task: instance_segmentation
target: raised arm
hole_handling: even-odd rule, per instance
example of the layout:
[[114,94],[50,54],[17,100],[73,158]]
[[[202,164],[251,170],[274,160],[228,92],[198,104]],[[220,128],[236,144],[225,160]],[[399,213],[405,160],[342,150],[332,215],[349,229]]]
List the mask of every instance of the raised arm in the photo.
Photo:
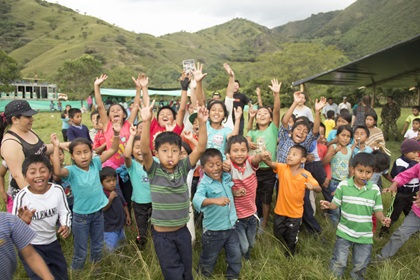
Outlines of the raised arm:
[[257,98],[258,102],[258,106],[261,107],[263,107],[263,104],[261,96],[261,91],[259,87],[257,87],[256,90]]
[[196,95],[198,103],[198,106],[205,106],[205,98],[204,91],[202,86],[202,82],[203,78],[208,74],[206,73],[202,73],[203,64],[197,63],[197,64],[194,70],[193,71],[194,80],[196,81]]
[[113,124],[112,128],[114,133],[113,140],[111,144],[111,147],[103,152],[100,156],[100,159],[102,163],[109,159],[111,157],[116,153],[118,152],[120,142],[120,138],[119,138],[121,126],[119,123],[113,123]]
[[57,137],[56,133],[52,133],[50,137],[51,142],[54,147],[54,149],[52,159],[53,172],[55,176],[62,177],[68,177],[69,173],[69,171],[65,168],[61,168],[61,165],[59,157],[60,145],[60,143]]
[[100,121],[102,122],[104,128],[106,128],[109,120],[100,92],[100,88],[102,84],[108,77],[106,74],[101,74],[100,78],[97,77],[94,83],[94,89],[95,99],[100,117]]
[[147,172],[151,167],[153,163],[153,157],[152,153],[150,149],[150,128],[153,115],[153,112],[152,112],[155,101],[153,100],[150,106],[148,106],[144,105],[141,109],[140,111],[141,117],[143,121],[143,126],[140,143],[140,149],[142,153],[143,157],[144,166]]
[[131,167],[132,163],[132,156],[131,158],[132,153],[132,149],[134,141],[134,139],[137,133],[137,127],[132,124],[130,128],[130,136],[126,144],[123,154],[125,162],[125,164],[127,168]]
[[181,83],[182,90],[181,93],[181,97],[180,106],[178,112],[176,116],[176,123],[179,127],[183,127],[183,122],[186,110],[186,107],[188,96],[187,97],[188,86],[190,82],[190,77],[184,73],[183,73],[180,79]]
[[284,128],[288,129],[288,121],[293,114],[293,112],[297,105],[304,100],[304,95],[299,91],[295,92],[294,92],[293,96],[294,100],[293,102],[285,114],[282,120],[282,124]]
[[229,138],[234,135],[238,135],[239,133],[240,124],[240,120],[242,113],[242,108],[240,107],[236,107],[238,108],[234,108],[235,117],[235,121],[234,128],[231,134],[230,134],[226,137]]
[[[190,154],[189,158],[191,165],[191,166],[195,166],[198,161],[206,149],[207,143],[207,132],[206,125],[208,118],[208,111],[204,105],[198,108],[198,115],[197,117],[199,121],[198,143],[198,144],[195,150]],[[143,157],[144,159],[144,154]]]
[[322,108],[326,105],[326,99],[325,97],[321,97],[318,103],[318,99],[316,99],[315,104],[315,114],[313,130],[312,131],[314,135],[317,135],[319,133],[320,121],[320,116]]
[[[271,86],[268,87],[272,90],[274,99],[273,116],[273,121],[274,125],[278,128],[279,127],[280,117],[280,91],[282,83],[282,82],[279,83],[277,79],[273,79],[272,81],[271,79]],[[259,94],[259,99],[261,98]]]
[[226,97],[233,98],[234,91],[235,75],[229,64],[225,63],[224,62],[223,66],[229,76],[229,80],[228,85],[226,91]]
[[264,151],[262,154],[262,159],[266,165],[267,165],[273,169],[277,169],[276,168],[277,163],[272,161],[271,159],[271,155],[268,151]]
[[134,104],[134,108],[133,108],[129,118],[128,117],[128,121],[132,124],[133,124],[138,113],[138,106],[136,106],[140,104],[140,100],[141,90],[143,93],[143,101],[146,105],[150,103],[149,99],[148,88],[148,77],[145,76],[145,74],[139,74],[136,80],[133,76],[132,79],[136,86],[136,94],[135,98],[133,102]]

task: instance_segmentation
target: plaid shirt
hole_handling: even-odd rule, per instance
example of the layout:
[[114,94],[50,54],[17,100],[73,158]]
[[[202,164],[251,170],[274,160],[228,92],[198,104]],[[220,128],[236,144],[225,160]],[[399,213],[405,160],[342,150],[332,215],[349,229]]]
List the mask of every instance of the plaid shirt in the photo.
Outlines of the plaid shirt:
[[[279,143],[277,149],[277,162],[280,163],[286,163],[287,156],[289,149],[293,146],[297,144],[297,143],[294,142],[289,134],[290,128],[286,129],[284,126],[280,125],[278,136]],[[303,146],[309,152],[312,142],[315,140],[319,137],[319,134],[315,135],[310,131],[307,136],[305,140],[301,143],[299,143],[299,145]]]

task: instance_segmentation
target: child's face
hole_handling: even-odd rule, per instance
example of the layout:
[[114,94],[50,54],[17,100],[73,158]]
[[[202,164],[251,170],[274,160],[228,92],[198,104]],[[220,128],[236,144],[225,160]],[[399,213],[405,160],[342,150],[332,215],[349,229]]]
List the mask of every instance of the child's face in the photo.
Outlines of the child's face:
[[309,132],[307,127],[305,125],[301,124],[299,126],[298,124],[294,130],[293,129],[292,136],[292,140],[297,144],[302,143],[306,138]]
[[77,113],[72,117],[74,118],[71,118],[72,123],[76,125],[80,125],[82,121],[82,115],[81,113]]
[[175,170],[174,169],[180,160],[181,154],[181,148],[177,145],[175,144],[163,143],[159,148],[157,151],[157,157],[160,161],[162,166],[169,171]]
[[420,127],[420,123],[416,121],[417,122],[413,122],[412,125],[413,132],[414,131],[418,131]]
[[373,117],[371,116],[367,116],[365,119],[365,123],[368,128],[373,128],[375,125],[375,121]]
[[418,116],[419,115],[419,111],[418,110],[413,108],[412,111],[412,112],[414,116]]
[[337,134],[337,142],[342,146],[346,146],[350,143],[351,139],[351,134],[348,130],[344,130],[339,134]]
[[293,147],[289,149],[286,160],[288,165],[293,166],[299,165],[303,164],[306,160],[307,159],[302,156],[302,151]]
[[245,142],[241,142],[243,143],[233,143],[230,148],[229,154],[231,161],[238,165],[242,165],[246,160],[248,155],[248,150]]
[[418,161],[419,159],[419,153],[420,151],[414,151],[406,153],[403,155],[410,160]]
[[158,123],[161,127],[165,127],[167,125],[172,125],[173,121],[174,121],[174,117],[173,112],[169,109],[165,109],[167,108],[160,110],[158,117]]
[[108,177],[104,177],[106,178],[101,182],[104,189],[110,192],[114,191],[116,187],[116,177],[112,176],[113,177],[109,176]]
[[79,144],[73,148],[73,152],[71,155],[72,160],[73,160],[78,167],[84,170],[89,170],[89,165],[92,159],[92,152],[90,147],[86,144]]
[[367,138],[367,134],[365,130],[360,128],[359,128],[355,130],[354,134],[354,138],[357,144],[364,144],[366,142]]
[[338,127],[344,125],[349,125],[349,123],[344,119],[342,117],[338,117],[336,122],[337,126]]
[[112,105],[109,110],[109,120],[113,123],[123,123],[124,119],[126,116],[123,110],[120,105],[116,104],[117,105]]
[[48,184],[49,184],[48,180],[50,179],[52,174],[48,168],[44,163],[40,162],[34,162],[36,163],[31,163],[28,167],[28,169],[25,175],[25,179],[26,179],[30,187],[30,191],[35,194],[41,194],[45,193],[48,189]]
[[188,156],[188,152],[186,150],[182,145],[181,148],[181,153],[180,158],[181,160],[187,157]]
[[143,157],[140,146],[141,148],[140,140],[137,140],[133,142],[132,154],[135,159],[136,160],[141,163],[143,162]]
[[354,172],[354,181],[357,186],[362,186],[366,185],[368,180],[372,177],[373,173],[373,167],[369,166],[364,166],[360,164],[359,164],[355,166],[357,167],[352,168]]
[[221,123],[225,117],[225,115],[223,107],[221,104],[214,104],[211,108],[209,114],[210,121],[213,123]]
[[193,133],[198,134],[199,128],[199,122],[198,118],[195,118],[193,124]]
[[256,123],[260,125],[269,125],[272,120],[269,110],[266,108],[262,108],[258,110],[256,116]]
[[206,163],[203,167],[203,169],[207,176],[208,176],[214,180],[221,181],[222,175],[222,171],[223,165],[222,158],[218,156],[213,156],[215,157],[210,157]]

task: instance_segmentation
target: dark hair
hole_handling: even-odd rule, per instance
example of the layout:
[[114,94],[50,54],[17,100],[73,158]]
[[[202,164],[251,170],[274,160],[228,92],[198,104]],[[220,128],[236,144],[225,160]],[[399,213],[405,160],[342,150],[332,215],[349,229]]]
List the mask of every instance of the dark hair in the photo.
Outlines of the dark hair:
[[327,113],[327,118],[334,118],[335,114],[336,113],[332,110],[328,110]]
[[419,123],[420,123],[420,118],[416,118],[414,119],[413,119],[412,123],[416,122]]
[[374,167],[374,171],[379,173],[389,169],[390,165],[390,157],[385,153],[380,150],[375,150],[371,153],[374,155],[375,166]]
[[158,118],[160,113],[163,109],[167,109],[171,111],[173,115],[174,120],[176,118],[176,114],[177,114],[175,110],[170,106],[163,106],[159,108],[157,112],[157,120]]
[[358,165],[364,166],[367,167],[373,167],[371,168],[375,169],[375,157],[373,154],[367,153],[361,152],[363,153],[357,153],[353,158],[350,163],[352,165],[350,166],[354,168]]
[[109,116],[110,109],[114,106],[118,106],[122,109],[123,113],[126,116],[124,117],[123,115],[123,123],[126,119],[128,114],[127,115],[127,110],[122,105],[118,103],[114,103],[110,105],[107,111],[107,116]]
[[188,143],[187,143],[183,141],[182,140],[181,145],[186,151],[189,156],[192,152],[192,150]]
[[[3,111],[0,116],[0,148],[1,146],[2,140],[5,132],[6,130],[12,123],[11,118],[13,117],[6,117]],[[19,118],[22,116],[20,115],[14,117]]]
[[346,121],[350,124],[352,120],[352,116],[348,110],[346,109],[341,109],[339,115],[336,120],[338,120],[339,117],[340,119],[340,117]]
[[291,133],[293,133],[293,132],[296,128],[297,126],[302,125],[306,126],[307,130],[308,128],[308,134],[311,130],[311,126],[310,123],[309,123],[305,121],[299,121],[295,122],[291,129]]
[[291,147],[290,146],[289,152],[292,149],[296,149],[300,151],[303,159],[304,158],[307,156],[307,152],[306,148],[300,145],[295,145]]
[[374,119],[376,125],[376,123],[378,118],[376,112],[372,111],[371,111],[365,114],[365,121],[366,119],[366,118],[370,116],[371,117]]
[[76,146],[85,144],[89,146],[89,147],[92,152],[92,142],[85,138],[78,137],[71,141],[70,145],[69,146],[69,150],[70,154],[73,154],[74,149]]
[[[291,116],[291,117],[293,120],[294,123],[296,121],[296,117],[293,113]],[[281,118],[281,123],[283,121],[284,117],[286,114],[287,113],[283,114]]]
[[97,114],[99,115],[99,112],[96,110],[92,111],[92,113],[90,114],[90,118],[91,120],[93,116]]
[[326,128],[324,124],[325,123],[320,122],[319,126],[320,124],[320,127],[323,127],[325,131]]
[[417,109],[415,110],[420,111],[420,106],[413,106],[412,109]]
[[25,158],[22,164],[22,173],[25,177],[30,165],[34,163],[41,163],[45,165],[47,167],[50,172],[52,172],[53,168],[52,165],[50,161],[45,155],[41,154],[37,155],[33,154]]
[[370,136],[370,132],[368,128],[367,127],[363,125],[358,125],[360,126],[356,126],[353,131],[355,132],[353,133],[355,133],[357,129],[363,129],[366,133],[368,138]]
[[239,80],[236,79],[235,82],[238,83],[239,87],[241,86]]
[[236,143],[240,143],[238,144],[245,143],[246,145],[247,150],[249,153],[249,147],[247,139],[242,135],[232,135],[228,140],[225,149],[225,153],[229,153],[232,145]]
[[181,137],[179,135],[171,131],[166,131],[161,133],[156,137],[155,142],[155,146],[156,152],[163,144],[167,143],[168,144],[172,144],[177,145],[180,149],[181,147],[182,140]]
[[104,167],[100,170],[99,174],[100,176],[100,180],[101,184],[107,177],[115,178],[117,177],[116,172],[114,169],[108,166]]
[[[224,111],[224,120],[227,119],[228,115],[228,112],[225,105],[223,101],[219,100],[213,100],[209,102],[207,108],[209,112],[213,106],[217,104],[220,104],[222,107]],[[209,120],[211,123],[210,117]],[[222,121],[223,123],[223,120]]]
[[71,108],[70,110],[69,108],[68,115],[70,119],[74,118],[74,117],[77,113],[81,113],[81,110],[77,108]]
[[339,126],[337,130],[337,134],[335,135],[338,135],[345,130],[349,131],[350,133],[350,138],[353,138],[353,132],[352,128],[348,125],[343,125]]
[[308,117],[304,116],[298,116],[300,117],[296,117],[295,122],[300,122],[302,121],[308,123],[310,127],[310,129],[311,131],[313,127],[313,123]]
[[200,159],[201,165],[204,166],[211,157],[219,157],[223,162],[223,157],[221,152],[220,151],[220,150],[213,148],[208,148],[203,154]]

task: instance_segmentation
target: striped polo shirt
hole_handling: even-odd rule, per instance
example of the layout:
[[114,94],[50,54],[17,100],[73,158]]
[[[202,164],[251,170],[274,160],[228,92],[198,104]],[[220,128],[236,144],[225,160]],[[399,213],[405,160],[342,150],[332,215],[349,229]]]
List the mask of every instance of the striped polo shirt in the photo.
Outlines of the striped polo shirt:
[[180,161],[175,168],[173,173],[167,172],[159,163],[154,160],[152,166],[147,172],[149,179],[152,203],[152,212],[151,221],[152,225],[168,227],[173,227],[185,225],[189,219],[189,195],[187,183],[187,178],[188,172],[192,169],[189,158],[187,157]]
[[340,183],[337,188],[332,202],[339,207],[341,207],[341,216],[336,233],[340,237],[355,243],[368,244],[373,244],[372,219],[372,213],[382,211],[383,209],[380,190],[378,186],[368,181],[367,185],[360,189],[355,185],[353,177]]

